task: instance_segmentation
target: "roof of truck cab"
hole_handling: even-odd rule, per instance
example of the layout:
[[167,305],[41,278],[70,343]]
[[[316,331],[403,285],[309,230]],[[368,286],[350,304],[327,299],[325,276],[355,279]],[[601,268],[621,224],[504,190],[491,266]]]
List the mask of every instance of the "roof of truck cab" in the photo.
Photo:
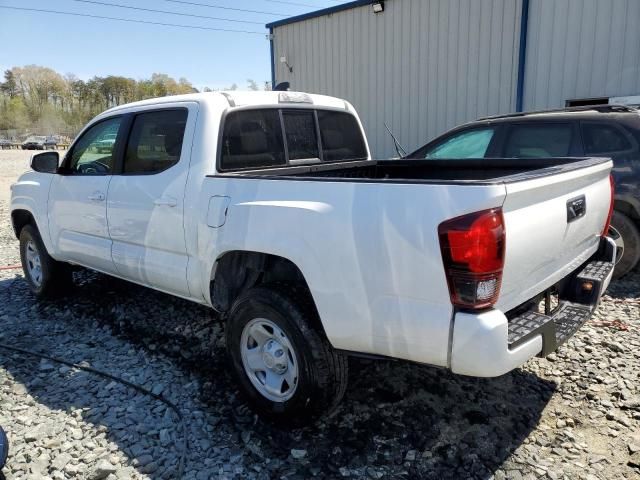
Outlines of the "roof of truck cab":
[[102,113],[112,113],[129,108],[180,102],[191,102],[206,103],[223,98],[231,107],[275,105],[285,105],[288,103],[294,103],[300,105],[305,103],[281,101],[283,95],[288,95],[292,97],[299,95],[306,95],[313,101],[308,106],[349,109],[349,104],[344,100],[334,97],[301,92],[263,91],[241,91],[235,90],[229,91],[205,92],[152,98],[135,102],[125,104],[114,107]]

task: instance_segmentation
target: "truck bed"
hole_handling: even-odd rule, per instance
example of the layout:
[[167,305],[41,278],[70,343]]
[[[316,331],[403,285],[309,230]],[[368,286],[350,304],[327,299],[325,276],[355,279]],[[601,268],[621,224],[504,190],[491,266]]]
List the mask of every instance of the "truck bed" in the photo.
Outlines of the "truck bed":
[[445,184],[456,183],[489,184],[519,181],[567,172],[607,162],[606,158],[585,158],[568,157],[564,158],[522,158],[422,160],[373,160],[323,164],[317,164],[236,172],[224,175],[252,178],[263,178],[328,181],[356,181],[402,183],[432,183]]
[[[375,160],[334,163],[318,163],[212,175],[211,195],[227,195],[230,199],[229,215],[239,222],[238,212],[252,208],[261,213],[242,220],[242,231],[275,231],[289,239],[310,234],[303,244],[316,245],[318,235],[332,239],[328,244],[333,246],[338,238],[342,247],[340,265],[356,261],[349,269],[360,273],[363,264],[373,264],[364,276],[392,278],[393,282],[374,294],[385,298],[400,290],[413,299],[427,297],[436,305],[444,294],[433,289],[446,284],[444,277],[438,282],[422,277],[423,271],[442,272],[442,262],[437,229],[442,222],[468,213],[495,208],[502,208],[506,230],[505,265],[497,308],[507,312],[536,296],[570,274],[591,257],[597,249],[610,204],[610,160],[605,158],[535,158],[528,159],[416,160]],[[579,217],[570,217],[571,202],[581,201],[587,210]],[[266,218],[268,222],[252,228],[245,226],[258,218]],[[336,254],[333,248],[315,255],[319,258],[329,258]],[[344,245],[345,235],[354,242],[351,249]],[[282,225],[276,227],[275,217],[287,219]],[[419,286],[429,284],[429,295],[425,294]],[[353,278],[348,285],[358,283]]]

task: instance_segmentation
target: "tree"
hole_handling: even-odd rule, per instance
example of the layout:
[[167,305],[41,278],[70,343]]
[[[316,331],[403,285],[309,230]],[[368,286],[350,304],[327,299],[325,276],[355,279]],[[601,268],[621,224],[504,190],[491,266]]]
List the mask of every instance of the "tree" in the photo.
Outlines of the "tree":
[[31,123],[28,114],[27,109],[22,99],[18,96],[14,96],[0,106],[0,130],[14,130],[12,129],[20,130],[28,127]]
[[178,82],[178,87],[179,93],[185,94],[190,93],[198,93],[198,91],[186,78],[182,77],[181,77]]
[[12,98],[17,95],[18,90],[17,89],[17,85],[14,74],[12,70],[5,70],[4,75],[5,81],[0,84],[0,91],[4,95],[9,96],[7,97]]
[[11,71],[17,87],[23,99],[31,117],[34,120],[40,116],[45,105],[50,102],[56,104],[64,94],[66,84],[61,75],[49,68],[32,65],[28,65],[24,67],[14,67]]
[[[44,134],[57,133],[72,133],[78,130],[93,117],[108,108],[137,100],[161,96],[194,93],[199,91],[185,78],[181,77],[177,80],[164,73],[153,73],[150,78],[137,80],[123,76],[111,75],[84,80],[69,72],[63,76],[49,68],[36,65],[27,65],[22,67],[14,67],[4,72],[4,81],[0,82],[0,129],[27,129]],[[258,82],[247,80],[248,88],[252,90],[259,90]],[[238,86],[234,83],[225,90],[237,90]],[[207,86],[203,91],[212,91]]]
[[251,79],[247,79],[248,89],[252,91],[257,91],[259,90],[259,86],[258,85],[255,81]]

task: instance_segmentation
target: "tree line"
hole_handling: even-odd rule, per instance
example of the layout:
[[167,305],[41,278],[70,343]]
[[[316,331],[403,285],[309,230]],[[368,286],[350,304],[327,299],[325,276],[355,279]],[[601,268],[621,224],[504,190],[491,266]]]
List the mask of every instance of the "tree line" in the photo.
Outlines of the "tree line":
[[[151,78],[138,80],[121,76],[111,75],[103,77],[96,76],[86,81],[73,74],[62,75],[50,68],[34,65],[29,65],[22,67],[14,67],[4,72],[4,81],[0,83],[0,130],[15,130],[17,134],[30,130],[41,134],[72,133],[77,131],[93,117],[106,109],[125,103],[154,97],[199,92],[186,78],[175,79],[164,73],[154,73]],[[254,90],[260,89],[255,81],[247,80],[247,88]],[[235,84],[228,89],[238,89]],[[212,91],[208,87],[203,91]]]

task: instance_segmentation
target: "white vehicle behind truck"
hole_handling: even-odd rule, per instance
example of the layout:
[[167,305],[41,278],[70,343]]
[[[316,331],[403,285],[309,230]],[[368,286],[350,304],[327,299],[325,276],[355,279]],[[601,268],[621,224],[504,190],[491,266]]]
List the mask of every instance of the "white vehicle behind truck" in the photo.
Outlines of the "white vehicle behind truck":
[[[260,413],[290,420],[311,419],[337,405],[346,388],[348,355],[388,357],[448,368],[455,373],[483,377],[503,375],[531,358],[552,352],[589,319],[610,279],[616,247],[604,234],[611,215],[610,159],[372,160],[358,115],[348,102],[330,97],[289,92],[227,92],[159,98],[116,107],[99,115],[80,133],[60,163],[57,151],[34,155],[31,168],[12,187],[11,215],[26,278],[37,298],[59,295],[70,281],[72,266],[82,266],[213,307],[226,322],[226,338],[232,369],[244,393]],[[105,152],[105,138],[115,139]]]

